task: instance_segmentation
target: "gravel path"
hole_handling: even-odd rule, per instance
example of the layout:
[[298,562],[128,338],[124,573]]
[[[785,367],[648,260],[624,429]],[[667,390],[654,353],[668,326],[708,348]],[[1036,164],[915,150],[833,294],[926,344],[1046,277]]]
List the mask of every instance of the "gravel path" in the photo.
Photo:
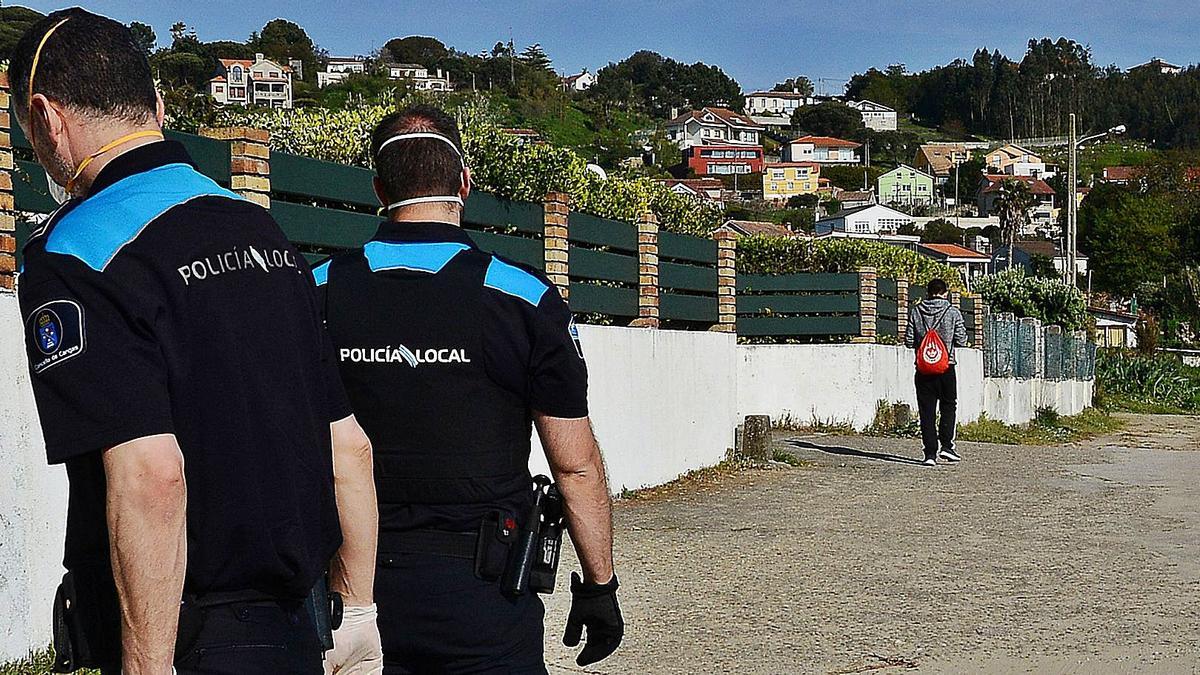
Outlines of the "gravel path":
[[[803,461],[801,466],[738,472],[715,481],[681,486],[654,497],[623,502],[617,507],[617,560],[628,632],[621,652],[585,672],[624,673],[818,673],[895,672],[915,668],[923,672],[1200,672],[1200,418],[1137,416],[1121,434],[1073,446],[1050,448],[962,444],[963,464],[930,469],[917,465],[918,441],[777,434],[775,443]],[[547,653],[552,673],[579,672],[560,640],[570,594],[561,590],[548,600]],[[564,558],[561,585],[578,563]]]

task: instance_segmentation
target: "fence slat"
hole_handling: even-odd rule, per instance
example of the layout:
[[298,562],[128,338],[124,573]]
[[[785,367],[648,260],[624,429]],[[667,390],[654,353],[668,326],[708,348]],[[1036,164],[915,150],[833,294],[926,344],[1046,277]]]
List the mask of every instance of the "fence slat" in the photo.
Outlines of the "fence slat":
[[545,225],[542,203],[524,202],[517,202],[499,198],[481,191],[474,191],[466,201],[463,220],[469,226],[503,228],[512,228],[518,231],[543,236]]
[[659,262],[659,284],[660,288],[700,292],[716,293],[718,273],[715,267],[702,267],[666,262]]
[[738,297],[737,305],[739,314],[754,314],[765,313],[782,315],[789,314],[834,314],[838,313],[855,314],[859,311],[859,299],[854,295],[742,295]]
[[738,335],[753,337],[820,336],[853,336],[858,334],[860,327],[859,316],[848,317],[742,317],[738,319]]
[[569,253],[569,273],[572,278],[579,278],[614,281],[634,284],[638,284],[638,262],[636,257],[614,253],[587,249],[576,247],[571,247]]
[[661,293],[660,298],[660,317],[669,320],[687,321],[707,323],[716,323],[718,319],[718,311],[717,298],[713,296],[692,296],[667,293]]
[[[59,206],[49,194],[47,186],[47,178],[43,169],[36,163],[17,159],[12,177],[15,210],[19,212],[49,213]],[[18,246],[22,245],[24,241],[19,241]]]
[[596,246],[610,247],[633,253],[638,251],[637,228],[631,224],[599,217],[573,210],[569,216],[569,240]]
[[752,293],[757,292],[799,292],[803,291],[850,292],[857,292],[859,287],[859,276],[855,274],[817,273],[804,273],[800,274],[776,275],[738,275],[738,290]]
[[367,169],[329,162],[281,152],[273,152],[270,159],[271,175],[271,185],[273,192],[320,200],[376,208],[380,204],[372,186],[373,171]]
[[290,240],[297,244],[327,248],[351,248],[360,246],[376,233],[380,220],[372,215],[276,201],[272,203],[271,213]]
[[532,266],[540,270],[544,269],[544,248],[541,241],[524,237],[505,235],[468,229],[467,231],[472,240],[483,250]]
[[586,283],[572,283],[570,291],[570,306],[572,311],[576,313],[596,313],[621,317],[636,317],[638,313],[637,291],[633,289],[599,285]]
[[715,265],[717,258],[717,246],[716,241],[668,232],[660,231],[659,238],[659,253],[660,259],[670,259],[683,260],[706,265]]

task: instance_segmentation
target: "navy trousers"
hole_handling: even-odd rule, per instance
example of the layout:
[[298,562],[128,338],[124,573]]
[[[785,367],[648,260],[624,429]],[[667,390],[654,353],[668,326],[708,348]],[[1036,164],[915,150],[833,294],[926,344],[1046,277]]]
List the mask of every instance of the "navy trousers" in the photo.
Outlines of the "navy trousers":
[[201,609],[185,609],[181,615],[181,635],[175,658],[178,675],[274,675],[278,674],[319,675],[323,673],[323,653],[312,622],[301,602],[290,603],[237,603]]
[[473,561],[445,556],[412,553],[389,555],[381,551],[376,577],[375,596],[379,611],[379,626],[383,646],[385,675],[461,673],[545,674],[543,635],[544,605],[536,594],[527,594],[515,599],[503,596],[497,582],[486,582],[475,577]]

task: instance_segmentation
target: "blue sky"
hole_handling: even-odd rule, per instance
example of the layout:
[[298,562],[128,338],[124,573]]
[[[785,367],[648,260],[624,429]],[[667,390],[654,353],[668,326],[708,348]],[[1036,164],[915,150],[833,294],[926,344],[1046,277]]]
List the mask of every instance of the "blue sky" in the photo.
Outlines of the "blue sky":
[[[977,46],[996,48],[1018,60],[1029,37],[1070,37],[1091,46],[1097,63],[1127,67],[1157,56],[1181,65],[1197,61],[1200,5],[1196,0],[1063,0],[945,1],[919,0],[856,0],[785,2],[681,0],[516,0],[424,2],[346,0],[220,0],[182,1],[76,0],[89,9],[125,21],[138,20],[153,25],[162,43],[172,22],[181,20],[196,27],[201,40],[242,39],[272,18],[283,17],[298,22],[320,46],[337,55],[368,53],[393,37],[414,34],[431,35],[463,51],[478,52],[511,35],[519,46],[540,41],[560,71],[594,70],[640,49],[651,49],[685,62],[701,61],[719,65],[749,92],[796,74],[831,80],[824,87],[831,91],[852,74],[870,67],[904,62],[911,69],[921,69],[971,55]],[[17,2],[45,12],[63,6],[57,3],[29,0]]]

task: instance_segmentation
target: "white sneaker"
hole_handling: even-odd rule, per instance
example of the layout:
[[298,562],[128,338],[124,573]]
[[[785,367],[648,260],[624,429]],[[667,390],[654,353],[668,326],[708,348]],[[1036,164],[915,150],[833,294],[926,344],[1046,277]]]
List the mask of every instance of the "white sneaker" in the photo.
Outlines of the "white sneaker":
[[936,465],[936,461],[935,458],[927,458],[921,463],[925,466],[929,466],[931,467]]
[[952,462],[957,462],[961,461],[961,457],[956,454],[953,450],[947,450],[943,449],[938,453],[938,457],[947,461]]

